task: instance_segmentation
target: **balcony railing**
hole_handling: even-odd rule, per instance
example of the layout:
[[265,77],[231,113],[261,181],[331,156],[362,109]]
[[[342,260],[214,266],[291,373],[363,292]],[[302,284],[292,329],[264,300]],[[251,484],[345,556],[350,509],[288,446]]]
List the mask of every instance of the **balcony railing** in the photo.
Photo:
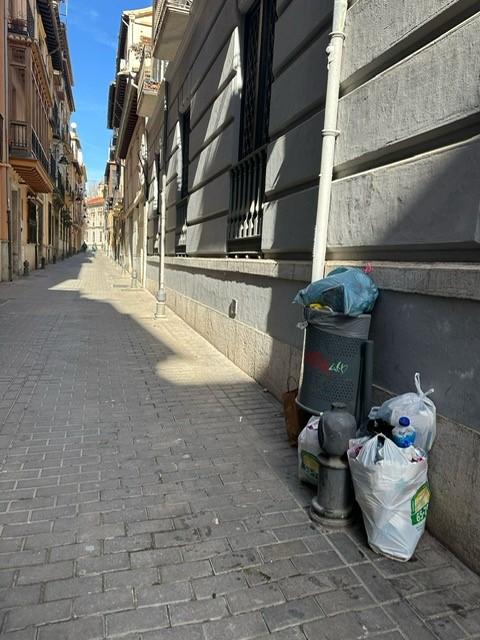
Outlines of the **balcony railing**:
[[32,157],[40,162],[48,174],[50,174],[50,164],[49,159],[34,129],[31,129],[31,138],[29,141],[28,129],[30,128],[26,122],[12,121],[10,124],[10,139],[9,146],[12,157],[18,156],[24,158],[30,158]]
[[188,197],[186,197],[179,201],[176,206],[176,220],[175,243],[175,255],[186,255],[187,227],[187,219]]
[[163,70],[163,64],[162,62],[158,70],[154,68],[154,61],[151,56],[151,52],[145,48],[141,62],[138,85],[140,91],[149,91],[157,93],[164,75]]
[[49,162],[48,158],[38,137],[32,128],[32,150],[33,154],[40,162],[43,166],[46,172],[49,173]]
[[154,0],[154,18],[153,29],[154,41],[157,42],[164,28],[168,12],[171,11],[180,15],[182,14],[187,17],[193,4],[193,0]]
[[14,153],[19,150],[22,153],[26,153],[28,150],[28,138],[27,123],[23,122],[13,121],[10,124],[10,151]]
[[26,13],[14,9],[12,1],[10,3],[8,25],[8,31],[13,34],[20,35],[25,37],[34,38],[35,36],[35,22],[33,13],[29,2],[26,3]]
[[138,94],[137,113],[143,117],[150,117],[153,113],[160,94],[161,83],[164,78],[164,72],[166,68],[166,62],[155,60],[151,55],[151,48],[146,46],[143,51],[138,78],[138,86],[139,90]]
[[261,236],[262,230],[266,164],[267,154],[265,146],[258,149],[238,163],[231,171],[231,184],[230,207],[227,236],[229,253],[242,253],[259,252],[261,248]]

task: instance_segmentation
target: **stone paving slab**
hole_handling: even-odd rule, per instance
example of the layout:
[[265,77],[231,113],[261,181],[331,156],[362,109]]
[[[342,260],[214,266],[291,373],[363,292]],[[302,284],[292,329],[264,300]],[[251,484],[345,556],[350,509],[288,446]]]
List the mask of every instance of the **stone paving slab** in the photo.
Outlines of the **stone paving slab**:
[[153,321],[154,300],[146,291],[129,289],[129,281],[105,256],[78,256],[0,289],[0,328],[0,636],[9,640],[123,639],[128,640],[351,640],[370,637],[385,640],[458,640],[480,637],[480,580],[428,534],[423,537],[413,560],[404,564],[378,556],[367,547],[362,526],[331,532],[310,523],[306,510],[313,493],[296,480],[296,451],[288,446],[279,404],[173,314],[163,321]]

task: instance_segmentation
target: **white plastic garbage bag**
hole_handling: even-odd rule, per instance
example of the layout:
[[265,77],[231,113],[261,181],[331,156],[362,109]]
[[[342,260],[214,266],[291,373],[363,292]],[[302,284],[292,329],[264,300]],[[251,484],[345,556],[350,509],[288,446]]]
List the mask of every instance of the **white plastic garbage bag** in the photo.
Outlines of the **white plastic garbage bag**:
[[411,426],[416,430],[415,446],[429,452],[433,444],[436,434],[436,408],[434,403],[428,396],[435,391],[433,388],[423,393],[420,384],[420,373],[415,373],[414,381],[415,381],[416,392],[407,393],[390,399],[385,402],[379,407],[372,407],[369,416],[370,419],[377,419],[385,421],[394,427],[398,425],[399,419],[404,416],[409,418]]
[[362,512],[369,543],[374,551],[404,562],[411,558],[424,531],[430,497],[430,492],[427,475],[428,466],[426,458],[418,455],[416,448],[401,449],[390,440],[380,434],[366,441],[352,441],[348,453],[348,457],[356,498]]
[[320,450],[318,438],[318,427],[320,418],[317,416],[312,416],[305,427],[300,434],[298,438],[298,474],[300,480],[311,484],[317,486],[319,462],[318,457]]

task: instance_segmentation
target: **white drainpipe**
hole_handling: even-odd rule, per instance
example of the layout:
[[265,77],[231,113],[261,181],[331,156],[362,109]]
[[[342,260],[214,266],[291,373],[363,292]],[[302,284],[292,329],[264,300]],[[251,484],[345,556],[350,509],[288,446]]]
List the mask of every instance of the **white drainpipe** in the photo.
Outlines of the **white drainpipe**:
[[167,156],[168,145],[167,143],[169,86],[168,82],[164,79],[165,87],[163,120],[162,177],[161,206],[159,250],[160,251],[159,262],[159,288],[157,294],[157,299],[155,315],[157,319],[166,317],[166,301],[165,278],[165,235],[166,211],[167,169],[168,171]]
[[332,31],[330,35],[330,42],[327,49],[328,59],[328,75],[325,108],[321,162],[319,188],[313,251],[312,276],[312,282],[324,278],[324,272],[327,243],[327,236],[330,207],[334,160],[336,139],[339,134],[337,127],[337,120],[342,58],[345,35],[344,31],[348,4],[348,0],[335,0],[334,5]]

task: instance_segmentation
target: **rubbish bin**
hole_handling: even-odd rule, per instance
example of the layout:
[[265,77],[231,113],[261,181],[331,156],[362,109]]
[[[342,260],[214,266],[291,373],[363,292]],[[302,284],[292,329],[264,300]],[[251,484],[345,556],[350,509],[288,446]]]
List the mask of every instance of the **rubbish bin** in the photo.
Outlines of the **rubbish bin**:
[[297,400],[298,405],[310,414],[319,415],[330,408],[331,404],[337,402],[344,404],[347,412],[355,416],[358,426],[364,421],[370,407],[372,372],[373,342],[368,340],[371,316],[367,313],[356,317],[305,307],[306,332],[303,365]]

